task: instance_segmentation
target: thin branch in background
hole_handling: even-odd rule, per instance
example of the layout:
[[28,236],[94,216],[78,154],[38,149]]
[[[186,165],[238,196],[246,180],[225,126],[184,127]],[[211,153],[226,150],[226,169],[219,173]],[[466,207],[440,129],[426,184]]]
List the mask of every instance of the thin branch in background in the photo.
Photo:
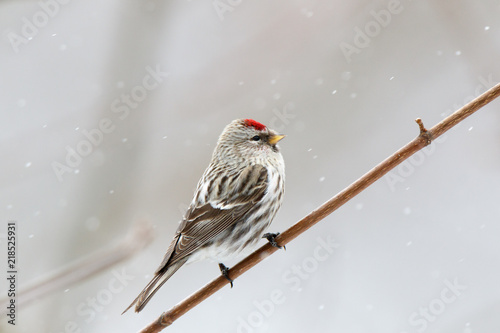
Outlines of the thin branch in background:
[[[419,136],[396,152],[321,206],[279,235],[276,240],[282,246],[287,244],[292,240],[323,219],[390,171],[402,162],[429,144],[435,139],[500,95],[500,83],[492,88],[443,120],[429,130],[425,128],[420,118],[416,120],[420,130]],[[139,332],[148,333],[159,332],[207,298],[229,283],[224,276],[220,276],[209,283],[162,315],[152,323]],[[229,276],[233,280],[240,276],[254,266],[275,252],[277,248],[267,243],[241,261],[229,271]]]
[[[150,243],[154,236],[151,224],[145,220],[136,224],[125,238],[121,242],[110,248],[99,251],[85,258],[75,261],[64,268],[53,273],[49,274],[45,277],[33,283],[29,287],[22,289],[17,294],[17,306],[24,306],[35,300],[42,298],[52,293],[66,289],[78,283],[102,272],[117,264],[125,261],[141,250]],[[0,301],[0,306],[5,314],[9,301],[8,297],[3,297]]]

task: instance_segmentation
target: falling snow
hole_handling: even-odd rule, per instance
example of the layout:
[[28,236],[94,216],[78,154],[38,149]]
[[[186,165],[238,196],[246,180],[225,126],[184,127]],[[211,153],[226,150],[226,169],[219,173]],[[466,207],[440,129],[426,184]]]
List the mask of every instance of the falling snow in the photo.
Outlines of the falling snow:
[[[47,311],[55,330],[111,331],[133,317],[115,316],[151,278],[179,220],[175,193],[181,188],[186,201],[208,161],[218,133],[229,120],[242,116],[254,118],[290,136],[282,145],[284,158],[290,169],[288,203],[269,231],[283,231],[279,225],[309,212],[329,197],[324,191],[336,193],[334,183],[349,184],[359,176],[352,169],[368,170],[374,164],[392,152],[379,144],[385,130],[408,125],[409,131],[402,131],[389,143],[398,147],[415,135],[414,113],[421,108],[413,102],[441,89],[460,92],[435,101],[437,118],[446,117],[468,98],[488,89],[488,83],[498,81],[494,52],[500,31],[492,19],[499,2],[484,2],[484,10],[471,11],[468,3],[451,3],[446,7],[459,17],[469,17],[461,24],[461,43],[441,43],[412,36],[411,23],[426,6],[412,1],[413,10],[401,5],[402,12],[391,17],[390,2],[356,9],[357,20],[324,20],[329,16],[347,17],[350,8],[330,2],[289,2],[259,8],[257,3],[238,5],[241,1],[225,1],[224,21],[218,22],[214,6],[197,7],[201,2],[187,0],[188,9],[205,14],[199,16],[205,34],[190,33],[184,38],[171,38],[160,44],[148,37],[136,53],[160,54],[181,48],[197,68],[186,67],[182,55],[166,62],[151,56],[132,67],[137,54],[121,57],[119,70],[100,65],[100,57],[91,57],[87,67],[94,70],[66,71],[57,69],[76,67],[82,50],[106,55],[116,45],[99,41],[107,36],[113,14],[87,7],[89,15],[78,18],[60,3],[59,17],[48,17],[47,25],[24,39],[17,61],[36,64],[39,54],[51,54],[43,69],[35,72],[29,89],[22,85],[6,85],[7,107],[17,119],[5,137],[13,156],[4,191],[4,218],[18,221],[22,263],[44,270],[31,248],[46,243],[47,254],[81,251],[82,244],[112,240],[113,235],[103,235],[104,229],[117,229],[107,217],[115,211],[114,205],[124,194],[123,185],[130,177],[112,177],[124,162],[96,143],[79,164],[65,146],[85,148],[86,133],[100,143],[116,142],[122,149],[138,143],[135,121],[147,130],[159,150],[169,148],[170,159],[162,160],[168,175],[184,171],[183,177],[165,178],[161,172],[142,181],[148,210],[168,221],[153,225],[155,233],[163,232],[151,254],[138,259],[147,267],[132,268],[137,258],[130,260],[129,267],[118,267],[72,293],[69,285],[60,289],[71,308],[61,315]],[[328,225],[328,221],[302,235],[289,251],[275,252],[286,261],[281,267],[273,267],[268,288],[283,290],[287,301],[265,309],[271,300],[260,294],[245,295],[246,307],[229,309],[230,320],[220,325],[209,322],[205,332],[238,332],[238,316],[255,319],[248,331],[300,331],[294,320],[280,320],[301,316],[300,327],[315,331],[369,331],[418,332],[420,327],[408,320],[425,306],[438,310],[444,281],[456,279],[469,290],[432,320],[427,319],[427,332],[436,332],[448,325],[460,333],[488,332],[489,321],[474,320],[474,309],[489,306],[480,296],[491,294],[500,273],[495,265],[471,275],[469,271],[476,263],[486,263],[477,244],[494,253],[497,248],[499,211],[495,205],[495,188],[500,179],[492,159],[483,158],[480,170],[453,149],[462,136],[485,137],[477,147],[476,156],[493,151],[494,126],[481,126],[477,131],[469,121],[443,150],[439,139],[426,149],[425,160],[414,158],[406,171],[396,191],[389,193],[383,179],[354,200],[335,219],[358,222]],[[152,77],[144,80],[139,71],[148,66],[155,68],[156,62],[188,74],[202,67],[202,74],[194,85],[170,78],[149,93],[144,102],[153,113],[148,118],[131,104],[121,104],[123,112],[115,112],[110,102],[124,94],[141,96],[144,83],[157,87]],[[181,277],[199,273],[199,286],[219,275],[217,264],[208,262],[185,267],[161,291],[164,296],[177,287],[175,298],[183,299],[192,288]],[[92,311],[92,319],[74,312],[80,302],[87,303],[86,296],[107,299],[110,284],[124,290],[109,304],[97,304],[104,311]],[[377,243],[397,246],[391,260],[370,261],[371,256],[356,256],[371,250],[370,231],[377,226]],[[14,13],[12,31],[26,33],[25,21],[48,16],[35,7],[38,12]],[[385,288],[386,279],[406,271],[419,273],[405,275],[405,297],[401,298],[397,288]],[[483,70],[469,77],[468,86],[455,79],[453,68],[473,68],[478,62]],[[45,88],[62,86],[70,81],[71,92],[51,99],[38,97]],[[96,29],[74,32],[63,25],[89,17]],[[113,275],[123,270],[136,279],[134,288],[121,288]],[[96,132],[102,118],[109,118],[116,130],[101,140]],[[300,267],[300,288],[291,288],[282,274]],[[342,247],[331,254],[318,238],[346,240]],[[50,168],[53,160],[68,166],[63,183],[58,180]],[[339,56],[342,42],[358,47],[350,62]],[[447,21],[431,19],[422,32],[444,31]],[[153,19],[161,19],[158,3],[149,0],[134,9],[159,12]],[[396,315],[379,318],[380,311],[398,301]],[[359,265],[371,278],[345,279],[345,273],[358,272]],[[190,20],[181,15],[175,21],[180,31],[190,30]],[[355,300],[346,290],[361,290],[370,297]],[[367,131],[374,119],[386,120],[387,126]],[[160,294],[147,312],[154,315],[163,302]],[[146,168],[157,162],[155,153],[140,161]],[[120,29],[137,30],[138,20],[129,20]],[[421,60],[411,67],[406,65],[417,49]],[[397,40],[404,35],[413,48],[403,49]],[[251,15],[259,11],[269,24],[263,25]],[[358,310],[348,317],[336,315],[350,310],[355,302]],[[132,34],[126,44],[136,45],[141,34]],[[78,243],[56,241],[69,238],[80,232]],[[34,316],[33,326],[44,326],[43,316]],[[227,292],[221,290],[214,299],[224,303]],[[186,332],[198,329],[187,317]],[[424,71],[432,74],[432,85],[425,81]],[[351,241],[359,230],[363,231],[359,242]],[[363,316],[376,316],[376,322],[363,321]],[[266,283],[266,274],[251,274],[259,279]],[[33,278],[27,270],[21,278],[27,281]],[[199,149],[190,154],[184,145]],[[397,114],[401,117],[393,121],[388,115]],[[163,196],[171,206],[162,207]],[[94,101],[102,102],[102,108],[95,108]],[[62,119],[59,110],[69,111]],[[3,241],[5,237],[5,226],[0,232]],[[266,261],[256,268],[265,270]],[[132,217],[143,213],[131,210]],[[202,313],[199,322],[208,322]],[[72,319],[77,325],[65,325]]]
[[314,14],[314,12],[310,11],[306,8],[302,8],[301,11],[302,14],[308,18],[311,18]]
[[342,73],[341,76],[342,79],[348,81],[346,80],[350,80],[352,75],[351,72],[347,71],[346,71]]

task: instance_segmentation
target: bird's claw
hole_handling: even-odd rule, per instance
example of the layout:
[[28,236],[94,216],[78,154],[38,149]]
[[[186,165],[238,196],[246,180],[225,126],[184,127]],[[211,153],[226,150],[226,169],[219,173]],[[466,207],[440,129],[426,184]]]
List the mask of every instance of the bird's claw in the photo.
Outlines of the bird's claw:
[[231,288],[233,288],[233,280],[229,278],[229,268],[224,265],[223,263],[219,263],[219,266],[222,276],[224,276],[230,283]]
[[279,232],[277,233],[267,233],[262,236],[262,238],[266,238],[272,246],[277,248],[286,250],[286,248],[285,246],[281,246],[277,244],[276,239],[277,236],[281,234]]

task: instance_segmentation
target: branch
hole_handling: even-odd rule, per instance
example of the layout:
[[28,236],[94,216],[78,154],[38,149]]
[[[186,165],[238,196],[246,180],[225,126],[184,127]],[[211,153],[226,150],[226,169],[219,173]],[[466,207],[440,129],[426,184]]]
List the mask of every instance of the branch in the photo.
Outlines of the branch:
[[[45,277],[33,283],[29,287],[19,290],[21,291],[17,294],[17,306],[24,306],[35,300],[37,300],[54,292],[63,290],[77,283],[87,279],[119,263],[128,259],[150,243],[153,237],[153,231],[150,222],[143,221],[136,224],[125,238],[117,244],[109,248],[101,250],[85,258],[73,262],[64,268]],[[1,312],[5,313],[9,302],[8,297],[3,297],[0,301]]]
[[[333,212],[412,155],[431,143],[435,139],[500,95],[500,84],[498,84],[443,120],[429,130],[425,129],[421,119],[415,119],[420,129],[420,134],[413,140],[364,175],[335,196],[278,236],[276,240],[282,247]],[[159,332],[197,305],[226,285],[228,281],[223,276],[219,276],[190,296],[176,305],[167,312],[162,314],[158,319],[144,328],[140,333],[148,333]],[[241,261],[229,271],[230,278],[234,280],[267,257],[276,252],[277,248],[267,243]]]

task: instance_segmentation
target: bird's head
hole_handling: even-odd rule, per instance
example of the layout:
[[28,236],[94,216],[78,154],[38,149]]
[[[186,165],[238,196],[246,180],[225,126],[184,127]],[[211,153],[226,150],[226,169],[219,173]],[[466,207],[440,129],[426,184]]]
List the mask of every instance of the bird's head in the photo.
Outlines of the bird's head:
[[285,137],[285,135],[279,134],[261,123],[251,119],[237,119],[227,125],[219,138],[218,144],[215,153],[229,154],[233,154],[238,157],[249,158],[263,158],[270,155],[279,154],[279,148],[277,143]]

